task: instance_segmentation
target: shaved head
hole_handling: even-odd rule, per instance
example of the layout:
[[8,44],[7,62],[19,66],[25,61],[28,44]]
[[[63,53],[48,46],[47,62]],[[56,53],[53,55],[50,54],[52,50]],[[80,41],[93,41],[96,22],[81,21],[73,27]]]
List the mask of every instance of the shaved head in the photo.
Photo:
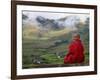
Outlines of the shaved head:
[[73,33],[73,38],[74,40],[79,39],[80,39],[80,34],[76,33],[74,35]]

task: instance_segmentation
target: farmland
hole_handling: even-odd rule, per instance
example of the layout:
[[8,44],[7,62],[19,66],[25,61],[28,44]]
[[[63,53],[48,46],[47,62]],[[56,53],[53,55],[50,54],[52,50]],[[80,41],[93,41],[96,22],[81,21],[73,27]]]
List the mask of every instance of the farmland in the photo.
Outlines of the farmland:
[[[23,65],[23,68],[32,68],[41,67],[38,65],[48,65],[46,64],[50,65],[59,64],[63,64],[63,60],[65,55],[67,54],[68,46],[71,41],[71,32],[68,32],[65,28],[65,30],[56,31],[52,31],[47,33],[45,33],[40,37],[41,36],[36,36],[36,34],[34,34],[34,31],[32,34],[31,30],[32,32],[32,27],[29,27],[25,29],[25,28],[23,29],[27,31],[25,31],[23,31],[22,48],[23,48],[22,52],[23,50],[23,61],[22,59],[23,63],[22,61]],[[89,53],[88,48],[89,50],[88,46],[89,48],[88,43],[88,38],[86,41],[86,39],[88,36],[88,34],[81,37],[83,37],[83,40],[85,44],[85,54],[86,58],[85,56],[86,59],[85,60],[86,64],[85,65],[89,63],[88,60],[89,62]],[[26,32],[28,33],[26,34],[25,32]],[[24,35],[25,33],[26,35]],[[82,30],[83,32],[83,29]]]

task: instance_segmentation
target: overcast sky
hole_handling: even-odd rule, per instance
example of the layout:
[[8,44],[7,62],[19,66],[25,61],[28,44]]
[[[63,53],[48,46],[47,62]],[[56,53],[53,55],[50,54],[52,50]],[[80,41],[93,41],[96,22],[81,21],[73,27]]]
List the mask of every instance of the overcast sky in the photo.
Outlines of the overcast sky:
[[34,25],[38,25],[38,21],[37,23],[36,18],[37,16],[41,16],[47,19],[54,19],[54,20],[62,18],[69,16],[65,22],[63,23],[62,24],[62,25],[71,26],[75,26],[75,23],[78,22],[76,18],[79,18],[81,22],[84,22],[87,18],[88,16],[89,18],[89,14],[77,13],[66,13],[52,12],[43,12],[29,11],[24,11],[21,13],[28,16],[28,19],[24,20],[24,23]]
[[75,16],[77,16],[81,18],[81,20],[85,20],[89,15],[90,14],[84,14],[80,13],[82,14],[78,13],[77,14],[75,13],[65,13],[51,12],[41,12],[27,11],[23,11],[23,14],[27,15],[31,21],[32,18],[32,20],[36,19],[37,16],[41,16],[45,18],[52,19],[57,19],[61,18],[72,15]]

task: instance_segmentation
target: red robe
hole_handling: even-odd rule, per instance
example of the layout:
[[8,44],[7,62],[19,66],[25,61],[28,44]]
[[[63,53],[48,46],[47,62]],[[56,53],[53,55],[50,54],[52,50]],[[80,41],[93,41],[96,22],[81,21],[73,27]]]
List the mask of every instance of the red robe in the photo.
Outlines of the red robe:
[[81,40],[76,40],[72,41],[72,42],[69,46],[69,50],[68,54],[64,57],[64,61],[65,65],[67,63],[73,64],[71,63],[80,63],[84,62],[84,48],[82,43]]

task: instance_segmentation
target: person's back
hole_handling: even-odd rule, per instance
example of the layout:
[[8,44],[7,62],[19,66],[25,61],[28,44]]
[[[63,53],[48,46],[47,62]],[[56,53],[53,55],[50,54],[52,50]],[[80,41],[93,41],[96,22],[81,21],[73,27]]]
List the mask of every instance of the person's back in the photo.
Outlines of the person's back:
[[75,36],[74,37],[74,38],[72,42],[69,46],[69,50],[68,54],[64,57],[64,62],[65,64],[68,63],[72,63],[70,64],[75,63],[80,63],[84,62],[84,48],[82,43],[80,39],[80,37],[81,36],[77,35]]

